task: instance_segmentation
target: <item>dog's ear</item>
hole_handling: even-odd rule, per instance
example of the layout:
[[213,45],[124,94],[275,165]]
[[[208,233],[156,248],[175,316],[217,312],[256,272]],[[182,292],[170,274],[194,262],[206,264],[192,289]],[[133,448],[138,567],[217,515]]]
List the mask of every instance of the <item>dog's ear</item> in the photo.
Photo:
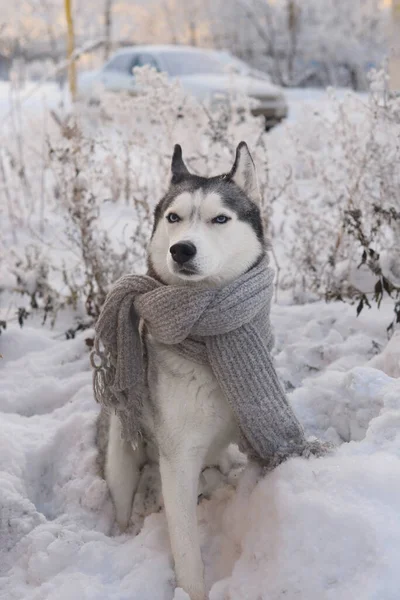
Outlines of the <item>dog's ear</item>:
[[176,144],[174,148],[171,165],[171,175],[172,173],[171,183],[178,183],[186,176],[191,175],[184,163],[182,156],[182,149],[180,145]]
[[235,160],[232,168],[227,177],[235,183],[243,190],[250,199],[258,205],[261,203],[261,198],[258,183],[255,165],[246,143],[242,140],[237,147]]

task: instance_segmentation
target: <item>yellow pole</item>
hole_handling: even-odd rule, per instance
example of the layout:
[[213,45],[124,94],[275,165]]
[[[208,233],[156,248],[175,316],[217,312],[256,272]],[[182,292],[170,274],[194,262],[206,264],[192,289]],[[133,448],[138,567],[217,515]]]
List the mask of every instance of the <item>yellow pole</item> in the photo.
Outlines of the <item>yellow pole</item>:
[[391,92],[400,92],[400,0],[392,0],[391,36],[390,53],[389,65],[390,85]]
[[76,97],[76,68],[75,61],[72,57],[74,50],[74,28],[71,4],[72,0],[64,0],[65,8],[65,13],[67,24],[67,58],[69,62],[68,67],[69,86],[72,100],[75,101]]

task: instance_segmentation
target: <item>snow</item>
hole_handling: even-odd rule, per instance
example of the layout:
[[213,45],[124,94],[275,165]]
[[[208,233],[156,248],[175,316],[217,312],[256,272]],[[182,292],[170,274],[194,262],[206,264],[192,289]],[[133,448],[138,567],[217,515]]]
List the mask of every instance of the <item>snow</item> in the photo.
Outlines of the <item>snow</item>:
[[[293,407],[308,433],[333,442],[337,450],[329,457],[311,460],[291,459],[266,477],[252,466],[233,471],[226,482],[197,506],[206,579],[211,600],[397,600],[400,583],[400,521],[398,514],[400,487],[400,330],[388,342],[386,328],[393,318],[393,305],[384,299],[380,308],[364,309],[357,319],[354,306],[342,303],[291,305],[281,291],[278,304],[273,305],[272,318],[275,329],[275,361]],[[99,410],[93,398],[87,341],[94,334],[90,329],[65,342],[63,333],[70,324],[70,313],[65,311],[57,317],[55,330],[32,315],[21,328],[12,319],[0,336],[0,599],[14,600],[188,600],[188,594],[175,588],[173,566],[164,512],[148,515],[138,536],[133,535],[138,523],[121,536],[114,522],[113,507],[104,481],[99,477],[96,464],[95,421]],[[42,236],[55,259],[77,268],[80,260],[62,245],[63,215],[52,215]],[[292,123],[298,119],[306,104],[318,111],[329,101],[326,92],[288,91]],[[114,204],[106,203],[102,215],[120,235],[133,212],[130,207],[116,209]],[[9,318],[7,290],[15,286],[15,277],[0,266],[0,318]],[[7,115],[9,88],[0,84],[0,119]],[[21,266],[20,275],[33,290],[38,275]],[[26,101],[28,110],[37,115],[43,99],[32,95]],[[44,89],[54,107],[59,101],[59,92],[50,85]],[[22,231],[18,233],[21,255],[30,238]]]
[[[399,596],[400,522],[397,511],[400,486],[400,380],[393,377],[399,370],[400,337],[397,333],[387,345],[384,332],[391,306],[356,318],[353,306],[316,303],[302,306],[276,305],[272,311],[276,332],[276,360],[279,373],[291,392],[290,399],[307,432],[334,441],[339,447],[331,457],[308,461],[293,458],[265,477],[249,466],[240,477],[238,487],[226,484],[198,506],[198,515],[210,600],[268,598],[393,600]],[[86,338],[93,333],[85,330],[73,340],[65,341],[47,328],[38,328],[32,318],[21,329],[14,323],[0,336],[1,372],[0,404],[2,427],[0,455],[1,503],[0,588],[6,599],[45,600],[74,598],[104,600],[188,600],[184,591],[174,589],[174,574],[164,513],[148,515],[139,534],[119,534],[113,521],[113,509],[104,481],[97,475],[94,426],[98,408],[93,399]]]
[[28,82],[18,89],[17,95],[8,82],[4,81],[0,81],[0,127],[6,122],[7,118],[12,112],[12,97],[20,103],[24,105],[24,109],[34,112],[36,116],[46,108],[56,108],[63,100],[66,101],[59,87],[54,83],[40,83]]

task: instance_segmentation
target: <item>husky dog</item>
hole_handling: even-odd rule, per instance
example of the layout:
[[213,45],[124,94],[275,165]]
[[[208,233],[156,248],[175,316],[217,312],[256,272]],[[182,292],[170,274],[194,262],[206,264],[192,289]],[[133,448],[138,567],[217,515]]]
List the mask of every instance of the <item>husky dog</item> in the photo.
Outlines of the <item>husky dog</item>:
[[[149,335],[146,339],[149,369],[150,405],[144,407],[142,430],[143,440],[136,449],[122,439],[118,416],[110,416],[105,461],[105,475],[116,510],[116,519],[122,531],[127,527],[131,516],[133,499],[138,487],[141,471],[147,462],[159,462],[162,493],[169,530],[177,582],[190,596],[191,600],[205,600],[206,596],[196,516],[200,473],[208,466],[218,465],[223,452],[240,437],[235,419],[210,367],[193,362],[176,354],[173,346],[161,345]],[[166,284],[208,287],[223,287],[247,271],[261,259],[265,251],[265,244],[259,206],[260,198],[255,167],[246,143],[240,142],[233,166],[228,174],[207,178],[191,174],[183,162],[181,147],[175,146],[171,167],[172,175],[169,189],[155,209],[155,221],[148,252],[148,274]]]

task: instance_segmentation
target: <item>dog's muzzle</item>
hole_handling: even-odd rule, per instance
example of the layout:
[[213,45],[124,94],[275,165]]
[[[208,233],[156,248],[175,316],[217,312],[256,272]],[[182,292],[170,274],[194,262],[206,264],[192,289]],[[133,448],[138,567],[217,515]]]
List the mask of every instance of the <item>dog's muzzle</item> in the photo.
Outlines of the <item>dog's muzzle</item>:
[[196,254],[197,250],[195,245],[190,242],[178,242],[170,247],[170,252],[173,259],[178,265],[182,265],[186,263],[190,260],[193,259]]

